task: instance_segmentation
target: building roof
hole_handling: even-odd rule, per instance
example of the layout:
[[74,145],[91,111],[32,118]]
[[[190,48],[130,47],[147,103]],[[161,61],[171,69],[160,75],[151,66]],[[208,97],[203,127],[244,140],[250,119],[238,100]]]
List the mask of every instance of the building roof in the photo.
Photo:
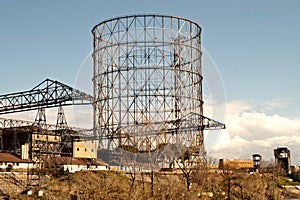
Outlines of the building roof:
[[0,162],[7,162],[22,163],[27,163],[31,161],[27,160],[23,160],[9,153],[0,153]]

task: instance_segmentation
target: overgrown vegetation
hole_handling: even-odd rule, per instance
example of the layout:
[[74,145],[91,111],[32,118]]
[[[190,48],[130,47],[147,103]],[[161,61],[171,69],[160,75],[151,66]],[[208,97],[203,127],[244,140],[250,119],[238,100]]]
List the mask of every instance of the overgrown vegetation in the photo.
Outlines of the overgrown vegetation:
[[[249,199],[253,200],[276,199],[286,199],[287,196],[292,195],[292,192],[280,186],[284,183],[286,186],[290,181],[284,178],[276,177],[271,174],[249,174],[242,172],[229,172],[231,171],[221,172],[209,171],[199,168],[195,168],[191,173],[189,177],[190,185],[187,187],[184,174],[180,170],[173,172],[136,173],[134,185],[132,183],[132,178],[130,174],[111,171],[83,171],[68,175],[66,174],[61,177],[52,176],[48,182],[42,186],[41,190],[45,193],[42,199],[121,199],[187,199],[191,200],[196,199]],[[35,199],[38,197],[23,195],[12,196],[12,199]]]

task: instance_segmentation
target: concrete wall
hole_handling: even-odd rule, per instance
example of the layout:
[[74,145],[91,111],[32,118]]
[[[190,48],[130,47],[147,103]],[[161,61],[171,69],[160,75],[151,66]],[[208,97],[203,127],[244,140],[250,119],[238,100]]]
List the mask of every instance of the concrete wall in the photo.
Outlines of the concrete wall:
[[26,143],[25,144],[21,146],[21,159],[29,159],[29,145],[30,144]]
[[12,167],[12,169],[27,169],[29,166],[29,168],[33,168],[33,163],[24,163],[8,162],[0,162],[0,167],[1,169],[5,169],[11,165]]
[[219,169],[244,169],[253,168],[253,160],[246,160],[230,159],[220,159],[219,162]]
[[92,140],[93,141],[78,142],[74,142],[73,145],[73,157],[80,158],[97,158],[97,151],[96,146],[97,148],[96,142]]
[[89,170],[107,170],[109,169],[108,166],[99,166],[91,165],[89,166],[85,165],[65,164],[64,166],[64,170],[66,171],[68,170],[70,172],[82,171]]

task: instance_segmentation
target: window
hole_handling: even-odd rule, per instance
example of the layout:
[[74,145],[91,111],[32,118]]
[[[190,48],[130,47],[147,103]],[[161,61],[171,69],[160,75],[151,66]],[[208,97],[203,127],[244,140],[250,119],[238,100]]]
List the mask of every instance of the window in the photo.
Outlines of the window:
[[86,147],[85,149],[85,153],[87,151]]
[[77,151],[79,151],[79,148],[77,148]]
[[91,152],[94,152],[94,149],[91,149]]

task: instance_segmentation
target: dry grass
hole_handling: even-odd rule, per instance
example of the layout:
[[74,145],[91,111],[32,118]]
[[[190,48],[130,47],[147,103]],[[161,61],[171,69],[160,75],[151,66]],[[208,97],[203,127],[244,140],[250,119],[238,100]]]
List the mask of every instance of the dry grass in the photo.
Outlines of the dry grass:
[[[116,199],[134,199],[138,200],[149,199],[187,199],[191,200],[196,199],[225,199],[228,193],[228,187],[230,186],[230,195],[231,199],[255,199],[259,200],[270,199],[284,199],[284,195],[291,195],[291,192],[286,189],[280,188],[278,184],[282,179],[273,177],[272,175],[265,175],[255,174],[251,175],[243,173],[227,174],[222,174],[199,171],[193,173],[192,179],[192,186],[188,192],[183,175],[177,174],[154,173],[154,178],[153,191],[151,185],[150,174],[137,174],[133,187],[130,174],[108,171],[83,171],[57,178],[53,177],[45,184],[40,188],[44,191],[44,195],[41,199],[56,199],[60,200],[71,199],[101,199],[105,200]],[[11,196],[11,199],[37,199],[37,197],[32,197],[24,195]],[[213,192],[214,198],[210,198],[200,194],[208,194]],[[228,183],[230,179],[230,184]]]

